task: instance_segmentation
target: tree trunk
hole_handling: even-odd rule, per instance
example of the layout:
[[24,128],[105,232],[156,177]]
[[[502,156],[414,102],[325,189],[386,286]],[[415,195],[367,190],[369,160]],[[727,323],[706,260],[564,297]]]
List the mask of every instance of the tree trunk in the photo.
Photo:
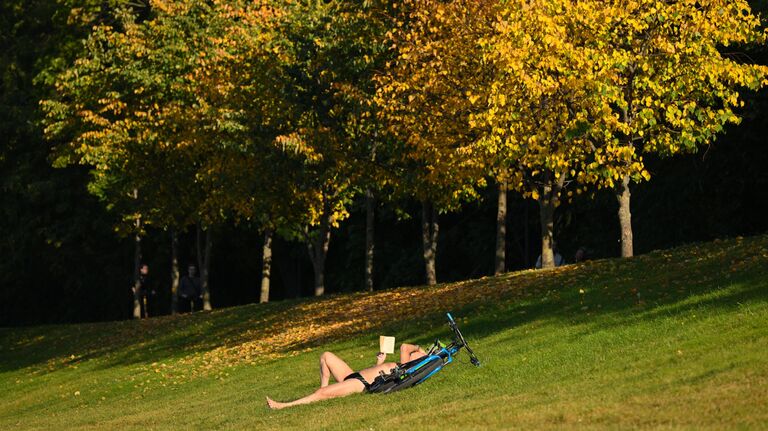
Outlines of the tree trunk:
[[138,231],[141,223],[137,220],[136,224],[137,232],[134,237],[135,245],[134,258],[133,279],[134,283],[133,292],[134,301],[133,306],[133,316],[136,320],[142,318],[141,309],[141,293],[140,289],[142,288],[140,280],[141,252],[141,237]]
[[[621,257],[633,257],[633,235],[631,221],[630,198],[631,196],[629,187],[631,179],[629,175],[625,175],[622,179],[621,189],[616,194],[619,204],[618,214],[620,223],[621,233]],[[626,105],[622,109],[622,122],[628,126],[632,126],[636,113],[636,105],[634,102],[634,92],[635,66],[631,66],[629,70],[630,75],[624,91],[624,98]],[[631,148],[633,147],[633,137],[630,133],[625,139],[624,145]]]
[[211,229],[209,228],[205,230],[204,249],[201,250],[202,232],[202,227],[198,222],[197,231],[197,244],[198,262],[200,269],[201,285],[203,296],[203,310],[211,310],[209,283],[209,274],[211,251],[212,242]]
[[309,252],[314,271],[314,296],[322,296],[324,293],[324,275],[325,263],[330,240],[330,223],[331,211],[330,204],[326,201],[324,204],[323,213],[321,217],[321,223],[317,235],[310,239],[308,243]]
[[506,181],[499,182],[498,195],[498,202],[497,217],[495,265],[494,275],[498,275],[503,274],[506,270],[506,258],[505,254],[506,248],[506,229],[507,207],[507,186]]
[[530,205],[528,202],[525,202],[524,221],[524,254],[525,268],[531,268],[530,261],[531,263],[530,252],[530,225],[529,221]]
[[616,196],[619,203],[619,208],[618,213],[621,230],[621,257],[633,257],[633,234],[631,220],[630,200],[631,196],[630,189],[630,176],[625,176],[622,182],[622,186],[621,190],[617,192]]
[[260,293],[260,303],[266,303],[269,299],[270,282],[272,259],[272,241],[273,231],[270,229],[266,229],[264,235],[262,270],[262,275]]
[[[135,222],[135,244],[134,257],[133,280],[133,317],[139,319],[142,317],[141,312],[141,284],[140,280],[141,252],[141,220],[139,216]],[[133,188],[133,198],[138,200],[138,190]]]
[[324,259],[320,262],[314,265],[314,296],[322,296],[324,293]]
[[374,243],[375,201],[372,191],[369,188],[366,192],[366,230],[365,281],[366,290],[370,292],[374,290],[373,277],[374,253],[375,241]]
[[172,228],[171,233],[171,305],[171,314],[176,314],[178,310],[178,292],[180,277],[178,258],[178,235],[176,230]]
[[212,234],[210,228],[206,230],[205,241],[204,261],[201,273],[201,282],[203,294],[203,310],[212,310],[210,299],[209,277],[210,269],[210,263],[212,243]]
[[553,224],[554,206],[549,198],[551,186],[545,184],[542,188],[542,194],[539,199],[540,215],[542,249],[540,259],[541,268],[554,268],[553,238]]
[[196,225],[196,244],[195,242],[196,250],[197,265],[199,273],[199,275],[202,271],[203,263],[204,260],[202,254],[202,248],[201,244],[202,240],[202,228],[199,222]]
[[554,213],[559,201],[559,196],[565,180],[565,176],[561,175],[557,180],[552,179],[546,180],[540,189],[539,203],[540,211],[541,235],[542,250],[541,255],[541,268],[555,268],[554,243]]
[[422,232],[423,254],[425,263],[426,281],[428,285],[434,285],[437,283],[436,276],[436,253],[439,228],[438,219],[438,214],[433,204],[427,201],[422,201]]

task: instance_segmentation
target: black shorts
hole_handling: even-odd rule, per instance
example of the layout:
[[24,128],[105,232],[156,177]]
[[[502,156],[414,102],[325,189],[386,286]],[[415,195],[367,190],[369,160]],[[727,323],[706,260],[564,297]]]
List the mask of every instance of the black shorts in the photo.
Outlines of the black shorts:
[[363,392],[369,392],[370,390],[370,385],[362,376],[359,372],[353,372],[344,378],[344,382],[345,381],[352,379],[356,379],[363,383],[365,388]]

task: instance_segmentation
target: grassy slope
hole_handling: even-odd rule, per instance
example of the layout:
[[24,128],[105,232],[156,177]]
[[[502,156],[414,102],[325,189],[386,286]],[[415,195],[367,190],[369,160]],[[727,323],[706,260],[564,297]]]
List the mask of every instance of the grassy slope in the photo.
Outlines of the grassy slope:
[[[279,429],[461,429],[473,426],[501,429],[559,428],[768,429],[768,235],[689,246],[625,260],[603,260],[546,271],[529,271],[461,283],[259,305],[144,321],[0,330],[0,429]],[[442,312],[452,310],[484,366],[476,370],[464,355],[422,386],[392,395],[359,395],[281,411],[266,410],[264,395],[285,401],[312,391],[318,383],[316,356],[323,350],[333,350],[357,368],[373,363],[378,335],[386,334],[427,345],[436,337],[449,337]]]

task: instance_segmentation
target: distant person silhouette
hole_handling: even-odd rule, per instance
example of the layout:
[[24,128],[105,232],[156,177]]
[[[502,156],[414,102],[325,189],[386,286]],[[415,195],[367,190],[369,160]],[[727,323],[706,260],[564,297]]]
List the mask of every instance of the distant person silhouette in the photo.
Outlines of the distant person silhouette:
[[153,301],[157,296],[157,292],[151,284],[151,279],[149,275],[149,266],[143,262],[140,266],[139,273],[138,283],[131,288],[137,298],[138,298],[140,307],[140,318],[147,318],[151,315],[155,315],[154,311],[150,312]]
[[588,260],[588,256],[589,256],[587,248],[583,246],[582,246],[577,249],[577,250],[574,255],[574,263],[579,263]]
[[190,264],[186,275],[181,279],[178,294],[178,309],[179,313],[191,312],[202,308],[202,294],[201,281],[197,273],[197,266]]

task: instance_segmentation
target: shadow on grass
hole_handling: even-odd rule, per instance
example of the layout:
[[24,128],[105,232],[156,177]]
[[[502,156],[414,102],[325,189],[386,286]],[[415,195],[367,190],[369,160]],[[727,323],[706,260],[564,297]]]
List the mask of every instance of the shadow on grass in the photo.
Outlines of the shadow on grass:
[[627,324],[631,321],[684,313],[694,308],[737,307],[739,303],[768,300],[768,235],[752,238],[693,245],[628,259],[601,260],[544,271],[528,271],[428,288],[400,288],[370,293],[359,293],[245,306],[186,315],[161,317],[147,320],[28,328],[0,329],[0,371],[11,371],[29,367],[52,371],[75,362],[92,361],[99,367],[157,362],[209,352],[218,348],[231,349],[243,346],[256,357],[266,351],[281,354],[367,334],[397,334],[399,339],[428,344],[436,337],[447,338],[451,335],[445,326],[445,311],[452,311],[457,318],[469,316],[469,323],[459,322],[469,339],[484,338],[506,329],[543,320],[587,324],[585,331]]

